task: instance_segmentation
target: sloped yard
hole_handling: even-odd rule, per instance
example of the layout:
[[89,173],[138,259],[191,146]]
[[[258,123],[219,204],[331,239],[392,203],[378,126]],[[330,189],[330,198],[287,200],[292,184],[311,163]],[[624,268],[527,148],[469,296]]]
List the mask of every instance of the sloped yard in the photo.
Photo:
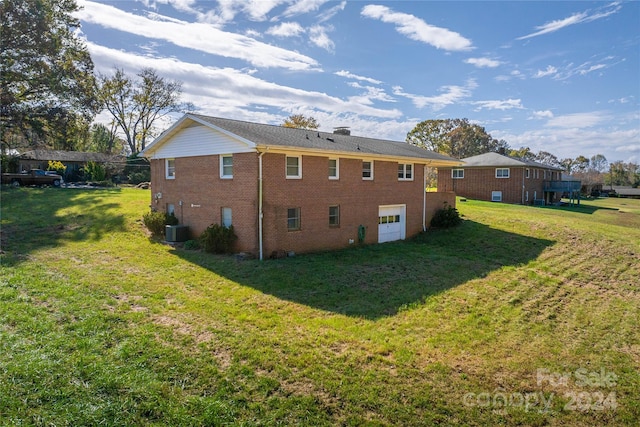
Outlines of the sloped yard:
[[147,190],[2,189],[1,197],[0,336],[0,420],[9,425],[495,425],[633,425],[640,416],[640,200],[604,199],[584,203],[580,209],[537,208],[469,201],[457,204],[466,221],[456,229],[432,231],[413,240],[263,262],[175,249],[150,239],[140,221],[151,199]]

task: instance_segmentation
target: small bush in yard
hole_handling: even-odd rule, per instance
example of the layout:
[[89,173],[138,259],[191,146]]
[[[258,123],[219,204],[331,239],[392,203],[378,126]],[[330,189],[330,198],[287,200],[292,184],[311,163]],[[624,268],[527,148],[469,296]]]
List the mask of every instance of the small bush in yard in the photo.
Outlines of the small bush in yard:
[[151,211],[143,215],[143,223],[152,234],[156,236],[161,236],[165,234],[165,225],[178,225],[178,220],[172,212],[172,214],[168,214],[161,212],[155,211]]
[[441,209],[435,212],[433,219],[431,221],[431,226],[438,228],[446,228],[453,227],[458,225],[463,221],[457,209],[450,205],[445,202],[445,206]]
[[212,224],[204,231],[200,237],[200,242],[202,247],[206,252],[215,253],[232,253],[233,243],[237,240],[237,236],[235,235],[233,225],[226,227],[216,224]]

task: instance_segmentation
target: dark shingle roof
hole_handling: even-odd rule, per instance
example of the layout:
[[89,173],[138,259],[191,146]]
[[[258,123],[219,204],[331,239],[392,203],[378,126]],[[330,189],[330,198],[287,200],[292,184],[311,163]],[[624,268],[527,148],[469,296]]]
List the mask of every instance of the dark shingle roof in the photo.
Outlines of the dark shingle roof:
[[562,170],[562,168],[552,166],[520,158],[516,158],[504,155],[494,152],[486,153],[461,159],[464,163],[463,167],[507,167],[511,166],[518,167],[524,167],[526,166],[552,170]]
[[47,161],[48,160],[66,162],[85,162],[92,161],[102,163],[124,161],[124,156],[104,154],[105,153],[69,151],[37,149],[36,150],[28,151],[20,155],[20,158],[27,160]]
[[337,134],[313,130],[308,130],[272,125],[255,123],[243,121],[192,114],[190,116],[223,129],[236,135],[253,142],[257,145],[274,146],[308,150],[331,151],[386,157],[407,157],[428,160],[435,160],[446,162],[460,163],[458,160],[403,142],[348,135]]

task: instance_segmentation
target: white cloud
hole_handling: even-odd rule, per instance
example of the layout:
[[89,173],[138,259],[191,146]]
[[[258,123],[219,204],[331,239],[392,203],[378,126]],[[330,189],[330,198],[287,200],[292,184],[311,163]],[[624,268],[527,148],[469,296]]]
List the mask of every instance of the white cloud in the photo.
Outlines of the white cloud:
[[395,86],[393,89],[393,93],[398,96],[402,96],[410,99],[417,108],[424,108],[425,106],[429,106],[436,111],[444,108],[448,105],[454,104],[460,102],[465,98],[471,96],[471,90],[477,86],[474,80],[469,80],[465,86],[447,85],[440,88],[441,94],[434,96],[426,96],[411,94],[404,92],[403,88],[399,86]]
[[413,15],[404,13],[396,12],[386,6],[376,5],[366,5],[361,12],[362,16],[388,23],[395,24],[397,31],[411,39],[431,45],[439,49],[443,49],[449,51],[467,51],[473,48],[471,41],[457,33],[444,28],[434,26]]
[[539,70],[532,76],[535,78],[540,78],[548,76],[555,75],[559,72],[557,68],[550,65],[544,70]]
[[299,36],[305,32],[301,25],[295,22],[283,22],[276,26],[271,27],[265,32],[268,34],[280,37],[295,37]]
[[283,15],[287,17],[303,14],[319,10],[320,7],[329,0],[300,0],[295,2],[286,9]]
[[589,112],[587,113],[578,113],[568,114],[551,118],[545,125],[549,127],[564,128],[570,129],[571,128],[578,128],[582,129],[595,126],[609,119],[609,115],[602,112]]
[[159,76],[183,82],[183,97],[185,101],[193,102],[203,114],[230,116],[238,118],[240,113],[249,114],[247,110],[253,110],[262,107],[269,107],[287,111],[296,107],[312,107],[317,111],[325,111],[331,113],[360,115],[382,119],[395,119],[403,115],[399,110],[375,108],[352,99],[344,100],[321,92],[305,90],[281,85],[263,80],[252,75],[251,70],[246,72],[230,68],[209,67],[198,64],[182,62],[174,58],[158,58],[144,57],[131,53],[109,48],[88,42],[87,46],[98,72],[109,74],[113,72],[113,64],[117,64],[128,74],[135,74],[143,67],[150,67],[158,71]]
[[587,10],[587,11],[576,13],[566,18],[549,22],[535,28],[539,31],[517,38],[517,40],[522,40],[554,32],[569,26],[578,24],[591,22],[611,15],[618,12],[622,7],[619,2],[614,2],[599,8],[594,11]]
[[523,109],[523,107],[520,99],[508,99],[506,100],[497,100],[477,101],[470,103],[479,107],[475,111],[478,111],[483,109],[498,110]]
[[494,60],[490,58],[470,58],[464,61],[465,63],[473,65],[479,68],[493,68],[498,67],[501,63],[500,61]]
[[159,21],[128,13],[111,6],[92,2],[84,2],[84,8],[74,14],[79,19],[113,29],[153,39],[168,41],[178,46],[197,50],[211,54],[244,60],[257,67],[279,67],[294,70],[312,70],[318,68],[318,64],[314,59],[304,55],[261,42],[247,36],[223,31],[209,24],[197,23],[190,23],[173,19],[168,21]]
[[336,72],[333,74],[343,77],[356,80],[365,81],[374,84],[381,84],[382,82],[378,80],[371,78],[357,75],[345,70],[341,70],[341,71]]
[[548,110],[542,110],[540,111],[534,111],[532,117],[534,119],[549,119],[554,117],[554,115],[552,111]]
[[330,52],[332,52],[335,46],[333,42],[329,37],[327,33],[328,30],[332,30],[332,27],[329,28],[318,25],[309,28],[309,37],[311,42],[315,45]]
[[320,23],[325,22],[331,19],[338,13],[344,10],[345,7],[348,1],[344,0],[342,2],[335,6],[321,13],[318,17],[318,22]]

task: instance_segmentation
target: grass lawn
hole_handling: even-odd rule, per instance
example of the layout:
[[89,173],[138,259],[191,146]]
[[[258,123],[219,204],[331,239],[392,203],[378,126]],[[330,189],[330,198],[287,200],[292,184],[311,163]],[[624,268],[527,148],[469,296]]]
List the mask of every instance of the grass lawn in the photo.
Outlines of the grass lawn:
[[640,415],[640,199],[597,199],[572,209],[527,207],[471,201],[457,203],[466,221],[456,229],[431,231],[411,240],[263,262],[175,249],[149,238],[140,218],[148,211],[149,191],[133,189],[98,190],[2,188],[1,199],[0,334],[0,425],[160,425],[483,425],[565,426],[636,425]]

